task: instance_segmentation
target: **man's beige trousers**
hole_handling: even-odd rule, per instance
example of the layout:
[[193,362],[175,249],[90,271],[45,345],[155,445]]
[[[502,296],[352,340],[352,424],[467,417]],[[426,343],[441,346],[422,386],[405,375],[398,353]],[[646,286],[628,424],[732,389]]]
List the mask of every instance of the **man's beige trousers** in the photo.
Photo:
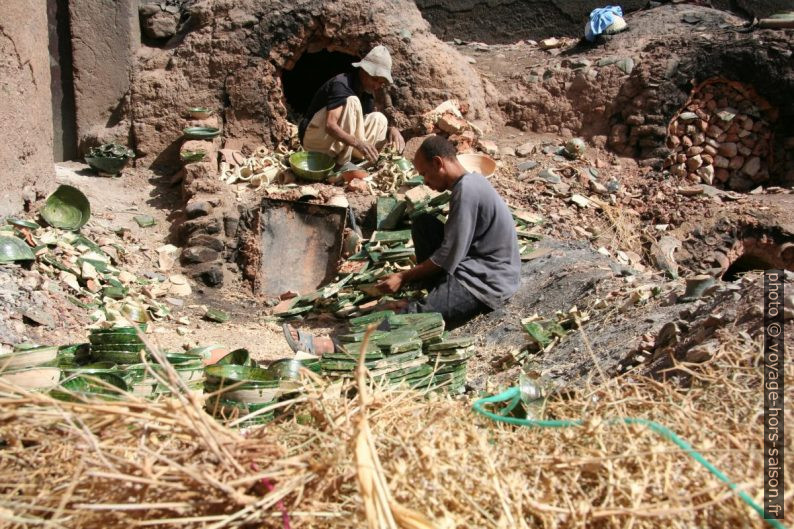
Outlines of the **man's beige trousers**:
[[[373,112],[364,116],[359,98],[354,96],[350,96],[343,107],[338,123],[343,130],[362,141],[376,145],[383,142],[386,138],[388,126],[387,118],[381,112]],[[304,135],[303,146],[306,150],[323,152],[335,157],[339,166],[350,161],[352,157],[363,159],[363,155],[356,150],[337,139],[326,131],[326,126],[327,109],[322,109],[313,116]]]

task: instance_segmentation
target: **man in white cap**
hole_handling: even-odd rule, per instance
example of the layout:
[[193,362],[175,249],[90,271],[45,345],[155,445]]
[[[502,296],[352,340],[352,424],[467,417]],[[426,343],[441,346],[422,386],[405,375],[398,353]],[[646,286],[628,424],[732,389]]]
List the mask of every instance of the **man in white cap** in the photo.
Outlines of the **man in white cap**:
[[388,126],[388,120],[382,113],[374,111],[375,93],[393,80],[391,74],[392,60],[388,50],[383,46],[376,46],[359,62],[352,63],[354,70],[336,76],[324,83],[313,97],[306,114],[299,126],[299,137],[304,148],[309,151],[323,152],[335,157],[339,166],[343,165],[353,158],[375,161],[383,147],[388,144],[393,146],[401,153],[406,143],[397,128]]

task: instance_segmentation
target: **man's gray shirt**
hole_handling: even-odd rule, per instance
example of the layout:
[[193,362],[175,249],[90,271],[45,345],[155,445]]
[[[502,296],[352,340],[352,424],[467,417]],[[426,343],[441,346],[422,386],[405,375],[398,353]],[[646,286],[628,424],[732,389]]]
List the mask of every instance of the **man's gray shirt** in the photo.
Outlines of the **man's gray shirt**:
[[519,285],[521,264],[515,225],[509,208],[484,176],[478,173],[465,173],[451,189],[450,212],[445,226],[443,243],[430,257],[431,261],[459,280],[477,299],[492,309],[498,308],[517,291]]

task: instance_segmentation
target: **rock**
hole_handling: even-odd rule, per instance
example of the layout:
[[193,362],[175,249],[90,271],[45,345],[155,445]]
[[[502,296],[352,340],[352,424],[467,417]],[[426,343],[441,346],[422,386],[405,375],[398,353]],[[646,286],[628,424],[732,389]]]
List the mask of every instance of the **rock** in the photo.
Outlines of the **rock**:
[[693,142],[691,138],[688,136],[683,136],[681,139],[681,144],[683,148],[688,150],[689,148],[693,146]]
[[516,155],[520,157],[526,157],[530,155],[534,152],[535,146],[531,143],[525,143],[515,148]]
[[729,164],[729,168],[733,170],[738,170],[742,168],[745,162],[744,156],[738,155],[731,159]]
[[714,163],[715,167],[720,168],[726,169],[728,168],[730,164],[730,160],[729,159],[719,155],[717,155],[714,160]]
[[590,180],[589,185],[590,189],[594,192],[601,195],[608,195],[609,191],[607,187],[595,180]]
[[443,114],[436,122],[436,126],[441,130],[449,134],[460,134],[469,128],[468,124],[465,120],[451,114]]
[[635,114],[630,116],[626,119],[626,123],[629,125],[636,126],[643,125],[645,122],[645,118],[643,115],[639,114]]
[[144,35],[152,39],[164,39],[169,38],[175,35],[177,31],[180,17],[178,13],[171,13],[162,9],[148,16],[142,16],[143,20],[142,27]]
[[685,121],[685,122],[694,120],[698,118],[697,114],[693,112],[684,112],[679,115],[678,119],[681,121]]
[[718,155],[717,154],[717,149],[707,144],[703,147],[703,153],[713,157]]
[[718,182],[723,183],[727,182],[730,177],[730,171],[724,168],[718,168],[715,172],[715,177]]
[[701,363],[711,359],[717,353],[719,346],[715,340],[709,340],[691,348],[686,352],[685,357],[686,362],[695,363]]
[[686,163],[687,169],[690,171],[694,171],[699,168],[703,164],[701,156],[697,155],[688,159]]
[[686,153],[687,157],[693,157],[702,153],[704,149],[703,148],[703,147],[693,145],[693,146],[688,149]]
[[718,149],[718,153],[722,156],[727,158],[731,158],[737,155],[737,147],[736,143],[727,143],[722,143]]
[[723,134],[724,132],[723,130],[715,125],[711,125],[706,132],[706,136],[713,139],[717,138]]
[[206,285],[210,287],[217,287],[222,285],[224,280],[223,269],[219,266],[215,265],[203,271],[199,275],[199,279]]
[[701,156],[704,165],[713,165],[714,159],[713,157],[707,154],[702,154]]
[[675,260],[674,255],[676,250],[681,247],[681,242],[673,236],[663,236],[657,244],[652,245],[652,250],[651,255],[657,267],[667,273],[669,277],[674,279],[678,277],[678,265]]
[[539,164],[538,162],[529,160],[530,161],[525,161],[517,165],[517,170],[522,172],[530,170],[536,168]]
[[544,40],[539,41],[539,47],[543,50],[547,50],[557,48],[563,45],[562,41],[555,38],[542,39]]
[[761,161],[759,157],[750,158],[743,166],[742,170],[745,174],[752,178],[758,173],[761,167]]
[[223,220],[224,232],[227,237],[234,237],[237,231],[239,223],[239,216],[228,214],[224,214]]
[[198,234],[200,235],[195,235],[188,240],[187,246],[204,246],[212,249],[219,252],[223,251],[225,246],[224,242],[221,239],[204,234]]
[[185,213],[188,219],[195,219],[203,216],[207,216],[211,213],[213,209],[211,205],[207,202],[203,201],[196,201],[188,204],[185,209]]
[[347,185],[345,189],[347,192],[354,193],[369,193],[369,188],[366,181],[362,179],[352,179]]
[[491,156],[497,156],[499,153],[499,149],[495,142],[488,140],[484,140],[480,139],[477,143],[478,148],[487,154]]
[[714,167],[710,165],[706,165],[699,168],[696,173],[700,178],[702,182],[708,185],[712,184],[714,180],[715,172]]
[[209,262],[217,260],[220,256],[219,252],[210,248],[197,246],[184,249],[182,253],[182,260],[184,264],[197,264]]
[[635,66],[635,62],[632,58],[628,57],[629,58],[624,58],[620,59],[615,63],[618,68],[626,74],[631,74]]
[[579,194],[575,194],[570,197],[570,202],[574,203],[580,208],[587,208],[591,206],[592,202],[587,198]]
[[510,147],[503,147],[499,149],[500,154],[503,156],[509,156],[514,157],[516,156],[516,152],[514,148]]
[[538,175],[539,178],[550,184],[556,184],[561,182],[561,177],[555,173],[553,169],[543,169]]

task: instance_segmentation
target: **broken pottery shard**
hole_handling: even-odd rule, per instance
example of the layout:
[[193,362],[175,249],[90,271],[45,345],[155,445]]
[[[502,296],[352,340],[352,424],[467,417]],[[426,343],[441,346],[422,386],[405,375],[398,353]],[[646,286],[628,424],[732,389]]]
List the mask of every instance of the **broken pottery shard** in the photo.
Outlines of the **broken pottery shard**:
[[576,205],[581,208],[587,208],[591,206],[591,202],[588,198],[583,196],[579,194],[575,194],[570,197],[570,201]]
[[156,223],[155,219],[151,216],[147,215],[138,215],[133,217],[134,221],[142,228],[153,227]]
[[228,314],[223,311],[216,309],[208,308],[204,316],[205,319],[219,323],[223,323],[227,322],[230,318]]
[[681,242],[673,236],[663,236],[657,244],[653,245],[652,252],[653,259],[657,267],[667,273],[668,276],[674,279],[678,277],[678,266],[674,258],[675,251],[681,246]]

